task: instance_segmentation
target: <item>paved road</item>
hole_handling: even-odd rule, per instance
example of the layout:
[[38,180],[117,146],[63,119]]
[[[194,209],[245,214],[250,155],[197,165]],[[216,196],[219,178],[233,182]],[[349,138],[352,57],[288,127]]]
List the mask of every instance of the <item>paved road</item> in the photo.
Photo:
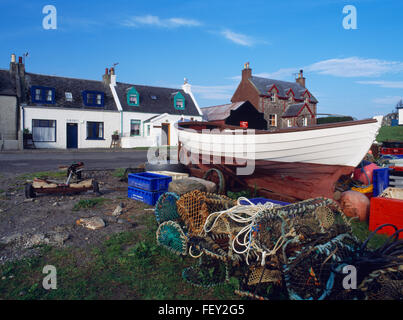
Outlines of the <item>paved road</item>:
[[68,165],[74,162],[83,161],[85,165],[85,169],[98,169],[117,168],[132,167],[146,161],[147,155],[147,151],[139,150],[131,150],[113,151],[107,150],[75,151],[70,152],[64,151],[39,150],[35,151],[30,151],[23,152],[0,152],[0,173],[4,175],[20,173],[24,173],[44,171],[57,170],[59,165]]

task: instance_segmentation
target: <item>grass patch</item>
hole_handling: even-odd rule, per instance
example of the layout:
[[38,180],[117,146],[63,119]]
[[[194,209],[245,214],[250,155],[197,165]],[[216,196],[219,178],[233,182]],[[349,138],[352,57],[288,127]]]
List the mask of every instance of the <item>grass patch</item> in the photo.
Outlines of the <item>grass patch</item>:
[[[155,239],[155,233],[157,226],[154,216],[144,216],[141,223],[148,227],[141,230],[120,233],[112,236],[101,245],[89,251],[76,248],[64,248],[60,249],[44,246],[40,256],[10,263],[0,266],[0,277],[6,277],[6,280],[0,280],[0,298],[25,300],[40,299],[204,299],[239,299],[233,292],[233,284],[221,285],[210,289],[193,287],[182,280],[181,272],[184,268],[195,264],[196,260],[185,257],[179,257],[158,246]],[[57,268],[57,290],[46,290],[42,288],[42,281],[44,276],[42,272],[43,267],[48,264],[53,265]]]
[[27,174],[20,175],[15,178],[18,180],[33,180],[34,178],[45,179],[61,179],[65,180],[67,178],[67,174],[66,171],[45,171],[45,172],[25,173]]
[[403,141],[403,126],[393,126],[395,127],[389,126],[384,126],[380,128],[378,135],[376,139],[379,143],[380,142],[391,140],[398,141]]
[[[361,241],[364,242],[372,232],[369,229],[368,223],[355,221],[353,222],[352,223],[352,231],[355,236]],[[375,249],[379,247],[385,243],[388,238],[388,236],[383,234],[375,234],[369,242],[368,244],[368,248],[373,249]]]
[[147,150],[151,147],[135,147],[133,148],[131,149],[133,150]]
[[114,170],[112,174],[115,177],[119,178],[123,178],[125,175],[125,170],[127,169],[123,168],[118,168]]
[[106,202],[111,200],[110,199],[102,198],[94,198],[92,199],[87,199],[81,200],[77,203],[74,206],[72,210],[74,211],[78,211],[82,209],[91,209],[102,205]]

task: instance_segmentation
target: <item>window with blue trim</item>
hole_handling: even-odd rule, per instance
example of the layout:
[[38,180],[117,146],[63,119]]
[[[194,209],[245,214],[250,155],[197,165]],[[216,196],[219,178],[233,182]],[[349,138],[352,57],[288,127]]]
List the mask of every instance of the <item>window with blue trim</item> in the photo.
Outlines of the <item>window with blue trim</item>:
[[100,140],[104,139],[104,123],[102,122],[87,122],[87,140]]
[[93,91],[83,91],[83,101],[86,106],[93,106],[100,107],[104,106],[104,94],[103,92]]
[[31,89],[31,99],[33,103],[52,104],[56,103],[55,102],[55,90],[54,88],[39,86],[32,86]]

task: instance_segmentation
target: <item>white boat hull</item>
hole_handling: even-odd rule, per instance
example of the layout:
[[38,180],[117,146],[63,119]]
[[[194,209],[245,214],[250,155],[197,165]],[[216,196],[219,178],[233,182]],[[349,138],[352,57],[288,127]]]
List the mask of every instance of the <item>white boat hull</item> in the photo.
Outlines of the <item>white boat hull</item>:
[[245,134],[246,129],[220,131],[216,130],[199,132],[189,129],[179,130],[179,141],[183,147],[194,155],[210,155],[216,157],[221,157],[252,160],[261,160],[279,162],[293,162],[328,165],[355,167],[360,163],[370,148],[376,136],[381,125],[382,117],[375,117],[377,122],[347,125],[336,127],[317,127],[310,129],[291,132],[271,132],[256,134],[252,130],[248,130],[250,134]]

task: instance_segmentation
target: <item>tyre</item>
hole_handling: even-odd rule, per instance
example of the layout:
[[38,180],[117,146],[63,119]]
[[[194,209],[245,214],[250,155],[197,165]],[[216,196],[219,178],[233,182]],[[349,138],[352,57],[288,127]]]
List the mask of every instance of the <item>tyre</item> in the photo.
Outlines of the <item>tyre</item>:
[[184,165],[180,163],[178,164],[169,164],[163,163],[151,164],[147,162],[145,166],[146,171],[168,171],[182,173],[189,173],[189,169]]
[[27,199],[31,198],[35,198],[36,195],[33,187],[31,183],[27,183],[25,186],[25,195]]

